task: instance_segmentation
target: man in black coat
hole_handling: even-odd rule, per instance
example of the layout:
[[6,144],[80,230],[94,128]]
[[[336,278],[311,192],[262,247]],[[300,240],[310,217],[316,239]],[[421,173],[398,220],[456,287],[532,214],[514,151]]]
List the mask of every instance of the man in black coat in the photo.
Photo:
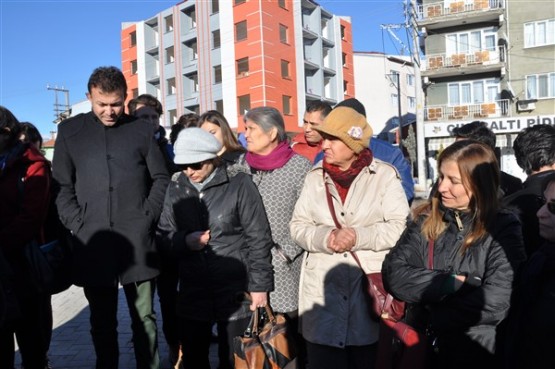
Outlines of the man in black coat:
[[91,332],[97,357],[96,369],[118,368],[117,314],[118,284],[122,283],[132,321],[134,349],[138,368],[159,369],[156,317],[152,307],[155,277],[159,274],[154,235],[154,230],[161,211],[165,192],[169,178],[162,155],[153,137],[151,123],[123,114],[127,88],[123,74],[116,67],[100,67],[93,72],[89,80],[87,97],[92,105],[92,111],[66,120],[59,125],[53,161],[53,175],[60,185],[60,192],[56,201],[61,220],[74,236],[74,272],[75,284],[83,287],[90,309]]

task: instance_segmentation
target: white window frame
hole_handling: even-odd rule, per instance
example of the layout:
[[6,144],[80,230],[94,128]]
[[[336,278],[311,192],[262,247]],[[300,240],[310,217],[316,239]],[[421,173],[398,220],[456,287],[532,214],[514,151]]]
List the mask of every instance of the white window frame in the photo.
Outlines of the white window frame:
[[[490,28],[474,29],[463,32],[451,33],[445,35],[445,39],[446,45],[445,44],[446,55],[463,54],[467,54],[485,50],[491,51],[495,51],[497,43],[497,31],[495,27],[488,27]],[[493,37],[493,45],[488,46],[488,37]],[[479,40],[475,39],[478,34]],[[478,45],[475,44],[477,40]]]
[[[447,88],[448,96],[448,106],[474,105],[478,104],[495,102],[500,99],[500,83],[499,79],[482,79],[478,80],[473,80],[449,83]],[[476,89],[481,86],[481,98],[478,98]],[[454,101],[454,92],[453,90],[456,86],[457,101]]]
[[538,47],[542,46],[551,45],[555,45],[555,18],[526,23],[523,25],[524,41],[524,48]]
[[[541,74],[527,75],[525,79],[526,81],[526,99],[550,99],[555,98],[555,72]],[[544,80],[545,93],[540,94],[542,85],[541,80]]]

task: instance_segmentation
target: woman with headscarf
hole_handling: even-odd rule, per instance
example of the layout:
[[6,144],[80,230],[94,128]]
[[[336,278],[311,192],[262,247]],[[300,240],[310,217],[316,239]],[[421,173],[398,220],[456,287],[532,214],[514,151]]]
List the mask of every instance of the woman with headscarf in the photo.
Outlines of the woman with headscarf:
[[[220,368],[233,369],[233,337],[242,335],[250,320],[250,310],[267,305],[268,294],[273,288],[273,274],[270,251],[272,244],[270,230],[262,201],[249,175],[242,172],[230,177],[216,154],[221,150],[221,145],[212,134],[197,127],[182,129],[174,146],[175,156],[174,161],[183,170],[178,176],[174,176],[168,188],[158,229],[160,244],[163,250],[174,255],[179,264],[179,291],[177,311],[180,320],[179,331],[183,354],[183,369],[209,369],[209,351],[212,327],[215,322],[227,329],[219,331],[226,336],[221,338],[220,345],[227,344],[228,360],[220,362]],[[247,291],[250,298],[244,298]]]
[[[372,319],[363,287],[364,274],[380,271],[383,258],[394,245],[404,230],[409,208],[398,173],[392,166],[373,158],[372,152],[368,148],[372,130],[365,117],[348,107],[337,107],[328,115],[321,126],[315,128],[323,137],[324,160],[316,165],[308,175],[295,209],[291,223],[291,233],[294,240],[307,252],[302,267],[299,306],[301,332],[307,343],[308,361],[311,367],[322,369],[342,368],[349,369],[370,369],[374,367],[378,336],[378,323]],[[356,257],[364,269],[364,273],[360,270]]]

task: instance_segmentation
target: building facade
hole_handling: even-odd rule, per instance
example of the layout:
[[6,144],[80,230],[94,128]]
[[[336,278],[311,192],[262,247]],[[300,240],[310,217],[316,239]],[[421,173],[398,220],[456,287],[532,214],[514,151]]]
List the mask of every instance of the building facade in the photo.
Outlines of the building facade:
[[248,109],[259,106],[273,106],[283,113],[287,131],[299,131],[306,103],[311,100],[323,100],[332,104],[354,95],[354,80],[351,24],[349,19],[333,15],[311,0],[279,0],[273,1],[251,0],[226,0],[198,1],[191,0],[182,2],[143,21],[123,23],[121,32],[122,54],[122,70],[128,82],[130,98],[145,93],[156,96],[164,107],[162,126],[169,127],[183,114],[191,112],[201,113],[213,109],[223,113],[232,127],[241,130],[242,115]]
[[515,0],[418,0],[416,6],[416,18],[421,36],[420,45],[425,57],[421,65],[422,82],[424,93],[424,128],[429,157],[434,157],[440,149],[454,140],[449,137],[454,127],[476,120],[485,121],[497,136],[497,145],[501,150],[501,165],[503,170],[522,178],[526,177],[514,161],[512,144],[519,131],[528,126],[536,124],[555,124],[555,4],[550,0],[539,0],[532,3]]

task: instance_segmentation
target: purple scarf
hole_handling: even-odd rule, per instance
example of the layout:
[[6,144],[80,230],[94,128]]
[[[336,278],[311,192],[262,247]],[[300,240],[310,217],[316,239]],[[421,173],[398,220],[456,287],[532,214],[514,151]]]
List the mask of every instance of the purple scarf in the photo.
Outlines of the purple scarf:
[[245,158],[250,167],[256,170],[272,170],[283,167],[291,158],[294,154],[294,152],[289,145],[288,140],[283,140],[269,155],[261,155],[250,152],[247,152]]

